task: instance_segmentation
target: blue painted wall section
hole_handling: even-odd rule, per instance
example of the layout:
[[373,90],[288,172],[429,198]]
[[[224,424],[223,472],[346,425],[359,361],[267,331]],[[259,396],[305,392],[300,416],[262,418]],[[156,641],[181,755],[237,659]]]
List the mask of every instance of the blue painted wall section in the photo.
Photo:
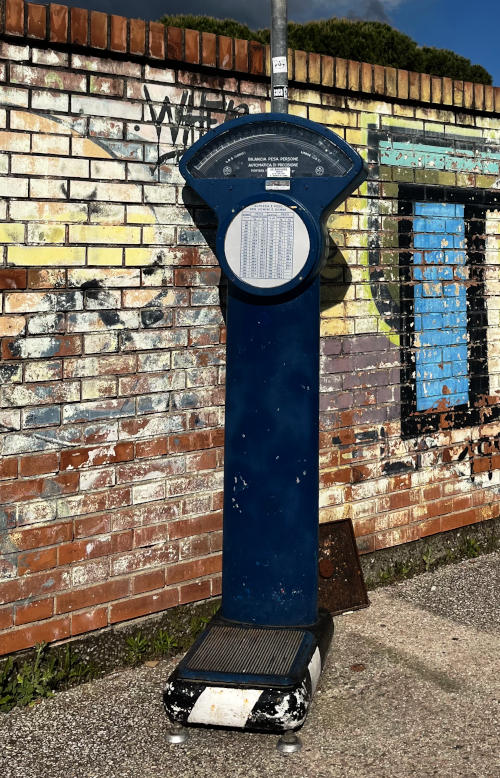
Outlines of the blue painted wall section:
[[469,388],[467,350],[467,306],[465,281],[467,277],[464,230],[464,205],[432,202],[415,202],[413,254],[414,300],[416,387],[417,410],[422,411],[466,404],[469,399]]

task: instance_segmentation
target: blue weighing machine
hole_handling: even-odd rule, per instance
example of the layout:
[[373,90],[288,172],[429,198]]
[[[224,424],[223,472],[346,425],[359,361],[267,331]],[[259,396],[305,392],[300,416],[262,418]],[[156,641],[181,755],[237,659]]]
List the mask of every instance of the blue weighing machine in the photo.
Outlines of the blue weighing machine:
[[182,157],[179,168],[186,181],[215,212],[218,219],[217,258],[228,280],[222,607],[168,679],[164,695],[165,712],[175,724],[222,726],[281,733],[302,726],[333,634],[331,614],[318,610],[318,494],[320,269],[327,253],[326,217],[366,178],[366,169],[359,154],[335,134],[310,120],[274,113],[243,117],[223,124],[200,139]]

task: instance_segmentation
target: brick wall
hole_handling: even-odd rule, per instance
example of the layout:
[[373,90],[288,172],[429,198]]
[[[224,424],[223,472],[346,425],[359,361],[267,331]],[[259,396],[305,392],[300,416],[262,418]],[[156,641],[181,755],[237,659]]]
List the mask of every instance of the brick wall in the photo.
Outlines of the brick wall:
[[[214,228],[212,216],[185,187],[178,171],[178,157],[200,134],[230,117],[268,110],[269,52],[261,45],[87,11],[7,0],[0,46],[0,285],[2,300],[0,323],[0,654],[16,651],[43,640],[55,641],[220,593],[224,375],[224,327],[219,267],[209,247]],[[330,218],[332,249],[322,282],[321,471],[321,521],[352,517],[361,552],[373,551],[498,516],[500,475],[500,306],[499,299],[500,191],[500,89],[293,51],[290,63],[290,112],[323,123],[354,145],[370,164],[370,179]]]

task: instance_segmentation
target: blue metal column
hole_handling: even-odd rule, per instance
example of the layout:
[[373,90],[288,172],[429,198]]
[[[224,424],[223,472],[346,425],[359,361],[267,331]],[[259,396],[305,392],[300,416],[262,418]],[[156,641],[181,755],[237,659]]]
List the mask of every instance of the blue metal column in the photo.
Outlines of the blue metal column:
[[296,290],[283,300],[245,295],[230,283],[227,310],[228,327],[226,395],[222,616],[229,620],[260,625],[287,626],[310,625],[317,621],[319,374],[319,278],[317,274],[306,290]]

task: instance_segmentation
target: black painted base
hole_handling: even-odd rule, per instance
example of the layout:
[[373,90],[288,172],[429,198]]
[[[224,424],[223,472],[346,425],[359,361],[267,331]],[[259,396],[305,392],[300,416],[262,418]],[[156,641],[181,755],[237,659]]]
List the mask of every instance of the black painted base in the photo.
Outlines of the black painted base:
[[[171,721],[184,725],[220,726],[277,733],[297,729],[302,726],[317,685],[333,634],[333,621],[328,611],[320,611],[318,622],[310,627],[280,628],[265,628],[229,623],[217,616],[212,621],[169,678],[163,696],[165,710]],[[285,645],[294,639],[298,649],[290,660],[284,673],[278,674],[272,672],[281,659],[273,645]],[[265,673],[256,671],[256,648],[259,639],[267,649],[264,665]],[[225,643],[218,654],[210,649],[219,637]],[[241,672],[242,664],[248,666],[252,672]],[[233,650],[234,643],[239,641],[240,650]],[[233,662],[228,659],[228,648],[232,653]],[[227,645],[228,633],[233,642]]]

